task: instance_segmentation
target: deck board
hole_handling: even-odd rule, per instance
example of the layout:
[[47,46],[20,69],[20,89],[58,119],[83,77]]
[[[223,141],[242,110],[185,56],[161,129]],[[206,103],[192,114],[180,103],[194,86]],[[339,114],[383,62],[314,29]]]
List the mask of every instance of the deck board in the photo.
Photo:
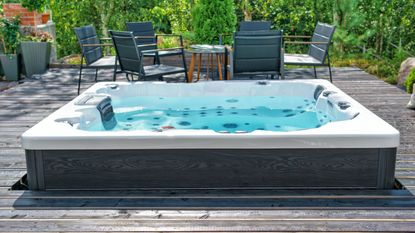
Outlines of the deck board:
[[[76,86],[77,70],[69,69],[52,69],[39,80],[31,80],[0,93],[0,231],[15,232],[27,231],[32,232],[41,232],[45,231],[60,232],[70,231],[93,232],[157,231],[174,232],[251,231],[256,232],[311,231],[315,232],[326,231],[384,231],[405,232],[414,231],[415,227],[415,119],[415,111],[404,109],[410,97],[404,91],[386,83],[356,68],[337,68],[334,73],[334,84],[398,129],[401,133],[401,144],[398,150],[396,176],[408,190],[382,191],[377,190],[349,191],[329,190],[325,191],[305,190],[200,190],[196,191],[182,190],[152,190],[109,192],[92,191],[88,192],[50,192],[8,191],[9,187],[24,175],[26,166],[24,152],[20,145],[19,138],[21,133],[76,96]],[[288,78],[299,78],[312,75],[311,69],[294,69],[286,72]],[[82,87],[83,90],[92,84],[93,74]],[[111,73],[104,70],[101,74],[107,80],[111,79]],[[319,75],[327,75],[326,69],[318,69]]]

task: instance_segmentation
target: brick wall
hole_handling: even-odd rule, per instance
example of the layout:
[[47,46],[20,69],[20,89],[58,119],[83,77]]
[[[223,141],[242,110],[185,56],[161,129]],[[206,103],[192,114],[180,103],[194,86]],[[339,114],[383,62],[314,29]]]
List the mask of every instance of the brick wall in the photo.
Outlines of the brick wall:
[[34,11],[30,11],[23,7],[18,3],[4,3],[3,6],[3,12],[5,16],[5,17],[10,18],[19,15],[21,18],[21,25],[24,26],[31,26],[38,25],[42,24],[42,17],[41,13],[38,13]]

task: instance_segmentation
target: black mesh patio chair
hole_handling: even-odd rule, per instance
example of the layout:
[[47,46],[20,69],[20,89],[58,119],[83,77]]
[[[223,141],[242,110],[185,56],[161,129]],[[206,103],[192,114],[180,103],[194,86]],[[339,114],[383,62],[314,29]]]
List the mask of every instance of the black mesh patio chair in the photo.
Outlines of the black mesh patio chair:
[[[82,74],[82,70],[87,68],[88,69],[95,69],[95,81],[97,81],[98,73],[99,69],[114,69],[113,79],[115,82],[117,70],[116,56],[105,56],[103,52],[103,46],[113,46],[113,43],[101,43],[102,40],[111,40],[111,38],[103,38],[99,39],[94,26],[90,25],[86,26],[74,28],[75,33],[79,44],[81,48],[82,55],[80,68],[79,72],[78,87],[78,96],[80,92]],[[84,58],[86,63],[84,65]]]
[[267,31],[271,30],[271,21],[241,21],[239,25],[239,31]]
[[312,37],[306,36],[285,36],[284,38],[290,39],[293,38],[297,39],[300,38],[311,38],[311,42],[309,41],[285,41],[284,44],[310,45],[309,46],[308,54],[290,54],[286,53],[284,56],[284,65],[313,66],[315,79],[317,76],[316,67],[319,66],[327,66],[329,70],[330,83],[332,80],[332,73],[329,54],[329,50],[331,43],[332,38],[335,31],[335,26],[330,25],[319,22],[316,27]]
[[[159,80],[163,80],[163,76],[178,73],[184,73],[186,82],[188,82],[187,70],[185,62],[184,52],[184,48],[180,47],[167,49],[147,49],[155,44],[148,44],[138,45],[133,32],[110,31],[118,59],[121,72],[126,73],[127,77],[131,74],[131,80],[134,81],[134,76],[138,76],[138,80],[144,80],[148,78],[158,78]],[[179,49],[181,52],[183,67],[178,67],[160,64],[156,64],[147,66],[143,66],[143,59],[146,54],[155,54],[157,60],[159,53],[170,51],[174,51]]]
[[283,78],[284,73],[283,58],[283,54],[282,31],[246,31],[244,32],[236,32],[234,36],[234,42],[232,51],[230,51],[230,62],[229,71],[231,80],[235,76],[245,76],[252,77],[258,75],[263,75],[274,78],[277,76]]
[[[127,22],[126,25],[127,31],[131,31],[135,37],[137,45],[150,45],[146,49],[150,50],[157,49],[157,43],[159,37],[175,37],[179,38],[180,42],[180,47],[183,47],[183,39],[181,35],[167,34],[157,34],[156,36],[153,26],[152,22]],[[160,59],[161,57],[181,55],[181,50],[171,50],[167,51],[160,51],[157,57],[155,53],[147,53],[143,55],[146,57],[152,57],[155,64],[160,64]]]

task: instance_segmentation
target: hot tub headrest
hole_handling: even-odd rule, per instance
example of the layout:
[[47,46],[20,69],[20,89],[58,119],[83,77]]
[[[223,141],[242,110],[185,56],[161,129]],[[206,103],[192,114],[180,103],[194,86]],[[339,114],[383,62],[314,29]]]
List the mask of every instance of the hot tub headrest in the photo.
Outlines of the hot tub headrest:
[[318,85],[315,90],[314,93],[314,99],[317,100],[321,94],[326,88],[324,86],[320,85]]
[[99,111],[101,118],[102,123],[105,129],[108,130],[112,129],[116,126],[117,122],[115,118],[113,108],[111,103],[111,99],[109,96],[103,95],[86,95],[75,103],[77,105],[89,105],[96,106],[96,109]]

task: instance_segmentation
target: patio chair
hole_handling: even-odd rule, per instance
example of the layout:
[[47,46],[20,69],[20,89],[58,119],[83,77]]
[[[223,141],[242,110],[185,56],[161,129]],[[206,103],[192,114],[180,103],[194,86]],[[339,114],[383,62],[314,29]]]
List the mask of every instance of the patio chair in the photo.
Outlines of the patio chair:
[[[316,66],[327,66],[329,70],[330,83],[332,80],[332,73],[331,69],[329,53],[329,49],[333,35],[335,31],[335,26],[330,25],[319,22],[316,27],[312,37],[304,36],[285,36],[284,38],[290,39],[291,38],[311,38],[311,42],[303,41],[289,41],[283,42],[286,44],[309,45],[308,54],[290,54],[286,53],[284,56],[284,65],[313,66],[315,79],[317,77]],[[327,63],[325,62],[327,57]]]
[[[185,62],[184,53],[184,48],[182,47],[166,49],[154,49],[148,50],[149,46],[155,44],[150,44],[138,45],[133,32],[110,31],[113,41],[119,63],[120,68],[122,73],[126,73],[128,79],[128,75],[132,76],[132,81],[134,81],[134,75],[138,76],[138,80],[149,78],[159,78],[159,80],[163,80],[163,75],[167,75],[179,73],[184,73],[185,75],[186,82],[188,82],[187,70]],[[157,60],[159,54],[165,52],[179,50],[182,57],[183,67],[178,67],[160,64],[155,64],[147,66],[143,66],[143,59],[145,55],[150,54],[155,54]]]
[[[175,37],[179,38],[180,42],[180,47],[184,47],[183,44],[183,39],[181,35],[167,34],[157,34],[156,36],[153,26],[152,22],[127,22],[126,25],[127,31],[131,31],[136,38],[137,45],[150,45],[146,49],[150,50],[157,49],[158,37]],[[160,51],[157,57],[155,53],[147,53],[143,55],[146,57],[153,57],[153,64],[160,64],[160,59],[161,57],[182,55],[180,50],[171,50],[169,51]]]
[[229,71],[231,80],[235,76],[247,76],[251,77],[257,75],[264,75],[273,77],[277,76],[283,78],[284,73],[283,58],[282,35],[282,31],[246,31],[244,32],[237,32],[234,36],[234,45],[233,50],[230,55],[230,62]]
[[267,31],[271,30],[271,21],[241,21],[239,25],[239,31]]
[[[117,69],[116,56],[104,56],[103,50],[103,46],[113,46],[113,43],[101,43],[98,37],[95,28],[91,25],[86,26],[74,28],[75,33],[82,52],[81,63],[79,72],[78,87],[78,96],[80,92],[82,74],[82,70],[88,68],[95,69],[95,81],[97,81],[98,73],[99,69],[114,69],[113,78],[114,82],[116,78]],[[101,38],[101,40],[111,40],[111,38]],[[84,58],[86,63],[84,67]]]

